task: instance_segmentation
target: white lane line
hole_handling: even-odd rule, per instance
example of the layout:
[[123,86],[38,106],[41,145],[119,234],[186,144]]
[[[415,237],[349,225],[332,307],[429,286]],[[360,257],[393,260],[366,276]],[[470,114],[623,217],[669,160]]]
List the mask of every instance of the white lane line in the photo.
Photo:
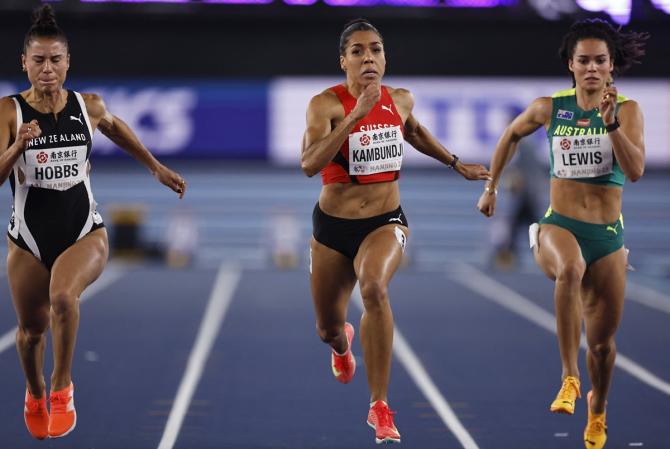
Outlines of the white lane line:
[[240,269],[224,263],[220,268],[192,350],[189,357],[184,375],[178,389],[163,435],[157,449],[172,449],[175,443],[197,386],[201,377],[212,347],[221,327],[241,276]]
[[[419,389],[424,395],[441,418],[443,422],[456,438],[464,449],[479,449],[479,447],[472,437],[462,424],[447,401],[441,393],[403,335],[398,328],[394,326],[394,338],[393,349],[396,356],[402,364]],[[362,299],[358,285],[353,291],[354,304],[361,310],[363,310]]]
[[[475,268],[466,264],[459,264],[457,270],[448,272],[450,279],[461,284],[485,298],[523,317],[550,332],[556,334],[556,324],[554,315],[546,311],[515,291],[489,277]],[[662,379],[618,351],[615,364],[619,368],[651,387],[670,396],[670,383]],[[583,349],[587,349],[587,344],[583,334],[579,345]]]
[[650,288],[637,283],[635,283],[628,281],[627,284],[626,298],[656,310],[670,314],[670,297]]
[[[108,287],[125,275],[125,270],[111,263],[103,272],[99,279],[89,286],[83,293],[80,298],[80,303],[82,303]],[[0,336],[0,354],[9,348],[14,346],[17,329],[17,326]]]

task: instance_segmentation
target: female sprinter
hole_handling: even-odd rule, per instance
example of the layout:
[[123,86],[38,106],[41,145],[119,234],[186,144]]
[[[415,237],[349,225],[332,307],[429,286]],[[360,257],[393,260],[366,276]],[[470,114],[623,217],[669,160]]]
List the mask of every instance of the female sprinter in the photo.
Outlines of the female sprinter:
[[492,176],[479,200],[478,209],[489,218],[495,211],[497,186],[505,166],[512,156],[520,140],[542,126],[546,129],[550,147],[551,183],[550,206],[540,224],[531,225],[530,238],[536,261],[546,275],[556,283],[554,292],[558,339],[562,365],[562,386],[550,408],[551,412],[573,414],[576,399],[580,397],[580,377],[577,361],[582,323],[584,319],[588,345],[586,365],[593,389],[587,394],[588,422],[584,432],[585,446],[589,449],[602,449],[606,440],[605,409],[616,352],[614,336],[622,316],[626,274],[627,256],[623,246],[622,189],[626,177],[635,183],[643,175],[644,167],[643,117],[638,103],[620,95],[612,83],[612,76],[626,70],[642,56],[646,34],[620,32],[603,20],[591,19],[576,23],[564,37],[559,53],[573,77],[573,88],[536,100],[507,127],[499,141],[491,162]]
[[[8,229],[8,278],[18,321],[16,344],[27,383],[24,412],[25,422],[32,436],[40,439],[66,436],[76,425],[71,368],[79,319],[79,297],[86,288],[100,276],[106,264],[108,253],[107,234],[92,195],[89,177],[89,161],[93,133],[96,128],[147,167],[158,180],[183,197],[186,186],[183,178],[159,163],[142,144],[126,124],[107,110],[101,98],[94,94],[82,94],[63,88],[70,62],[67,37],[57,25],[51,6],[45,5],[36,10],[33,26],[26,33],[21,61],[32,87],[16,95],[0,99],[0,184],[9,178],[14,199],[13,212]],[[46,383],[42,372],[47,330],[51,324],[55,368],[51,377],[50,412],[46,404]]]
[[388,285],[400,262],[409,233],[407,220],[400,205],[398,182],[405,140],[421,152],[447,165],[467,179],[488,180],[489,172],[482,166],[462,163],[442,146],[412,115],[413,98],[408,90],[381,85],[386,63],[382,36],[376,28],[365,20],[356,20],[346,25],[340,39],[340,65],[346,76],[345,82],[326,90],[312,98],[307,111],[307,122],[302,151],[302,169],[308,177],[321,172],[323,187],[313,214],[313,238],[311,242],[311,287],[315,308],[318,334],[332,349],[331,368],[338,381],[348,383],[354,375],[355,363],[351,350],[354,328],[346,319],[348,302],[355,283],[359,282],[364,308],[360,331],[371,401],[367,422],[375,431],[376,443],[400,442],[400,436],[386,401],[392,356],[393,318],[389,302]]

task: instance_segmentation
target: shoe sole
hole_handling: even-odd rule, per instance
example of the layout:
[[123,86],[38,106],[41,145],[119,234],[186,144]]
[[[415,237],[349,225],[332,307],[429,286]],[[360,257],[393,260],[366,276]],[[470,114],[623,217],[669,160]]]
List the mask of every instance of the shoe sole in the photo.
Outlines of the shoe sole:
[[68,435],[75,429],[77,422],[77,415],[75,411],[74,422],[71,428],[69,429],[64,433],[60,435],[49,435],[48,438],[51,439],[60,438],[64,437]]
[[565,408],[550,408],[550,410],[552,413],[561,414],[573,415],[574,413],[574,407],[572,410]]
[[[382,439],[377,439],[375,436],[375,440],[376,444],[397,443],[401,443],[401,439],[399,438],[397,439],[389,437]],[[366,421],[369,427],[376,431],[376,427],[371,423],[368,421]]]

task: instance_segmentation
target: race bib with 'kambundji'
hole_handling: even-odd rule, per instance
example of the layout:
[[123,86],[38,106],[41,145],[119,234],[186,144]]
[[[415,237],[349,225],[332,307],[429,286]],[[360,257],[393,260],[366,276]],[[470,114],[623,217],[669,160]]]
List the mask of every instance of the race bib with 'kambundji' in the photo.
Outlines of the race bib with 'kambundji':
[[393,127],[380,128],[373,130],[356,132],[349,135],[349,174],[357,176],[374,174],[383,172],[398,171],[401,169],[404,148],[403,147],[403,137],[400,126],[392,126]]

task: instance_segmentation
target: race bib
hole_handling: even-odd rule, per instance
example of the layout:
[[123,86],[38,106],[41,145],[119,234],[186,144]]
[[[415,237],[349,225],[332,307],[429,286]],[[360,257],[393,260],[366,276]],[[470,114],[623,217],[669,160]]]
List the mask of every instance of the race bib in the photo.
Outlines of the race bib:
[[357,176],[393,171],[397,171],[401,169],[404,148],[403,145],[403,136],[399,125],[394,127],[380,128],[375,130],[356,132],[349,135],[349,174]]
[[26,176],[26,185],[30,186],[55,190],[66,190],[85,179],[87,174],[86,172],[87,156],[87,146],[83,146],[68,147],[49,150],[30,150],[25,152],[26,160],[25,174]]
[[554,164],[554,175],[559,178],[573,179],[578,178],[590,178],[610,174],[613,169],[613,151],[609,137],[604,133],[603,135],[581,136],[554,136],[552,142],[552,148]]

